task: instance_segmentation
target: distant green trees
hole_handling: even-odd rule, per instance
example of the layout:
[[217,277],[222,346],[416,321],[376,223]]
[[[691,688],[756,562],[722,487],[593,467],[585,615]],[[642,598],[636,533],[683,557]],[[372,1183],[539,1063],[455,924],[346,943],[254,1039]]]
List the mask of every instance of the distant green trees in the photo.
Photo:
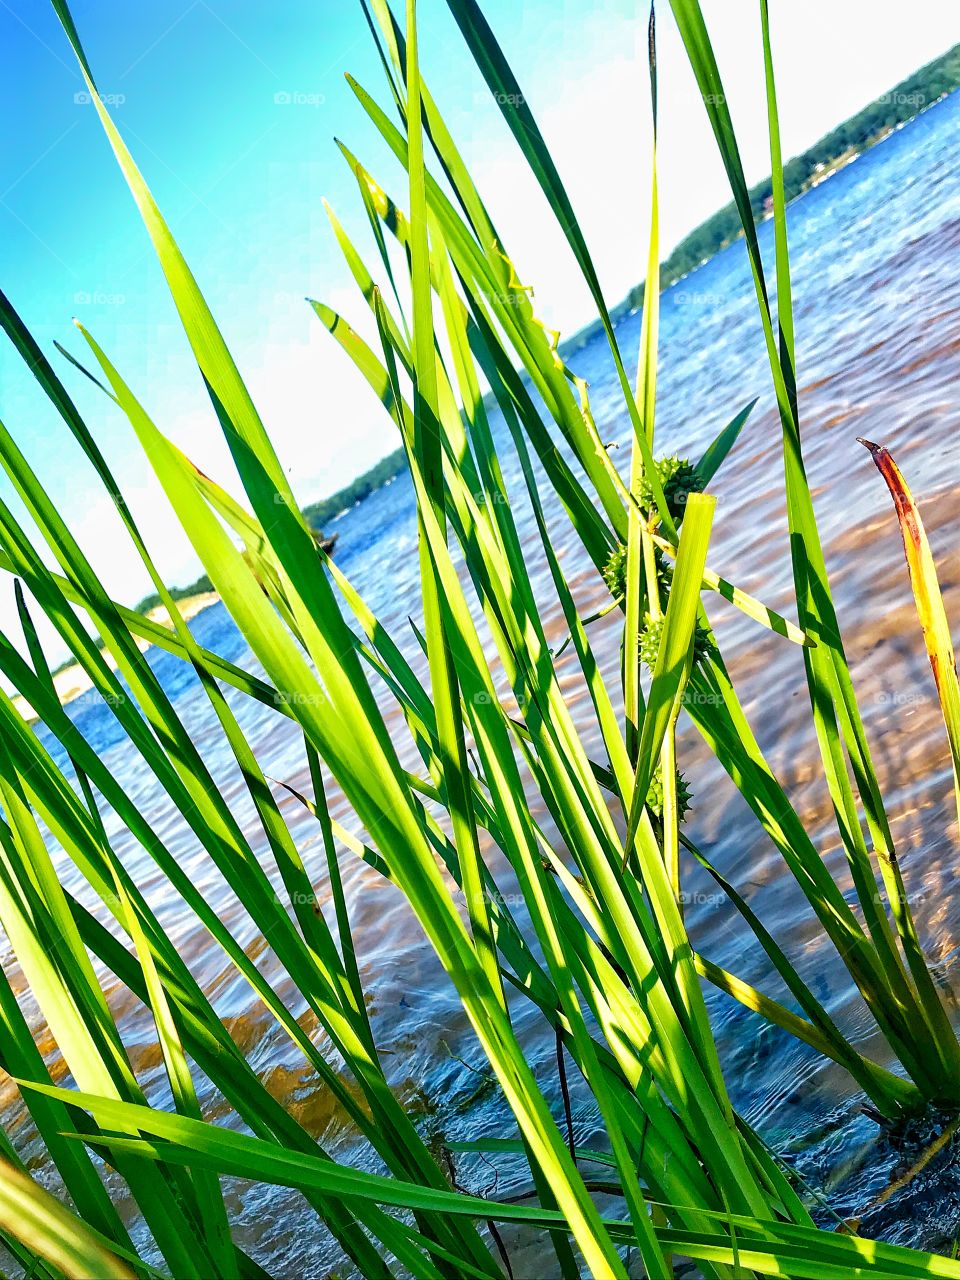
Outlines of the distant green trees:
[[[899,124],[908,120],[960,86],[960,43],[919,70],[831,131],[806,151],[784,165],[784,184],[787,201],[807,191],[817,175],[852,153],[866,150]],[[660,286],[664,290],[739,237],[742,231],[735,204],[729,203],[686,236],[661,265]],[[750,195],[754,218],[763,218],[773,190],[770,177],[751,188]],[[573,335],[560,346],[561,354],[567,355],[586,346],[600,329],[599,319]],[[614,323],[643,302],[644,284],[640,283],[610,312]]]
[[[400,448],[383,458],[374,466],[329,497],[313,503],[303,509],[303,513],[314,532],[322,533],[324,525],[340,512],[351,507],[395,477],[406,468],[406,460],[404,450]],[[186,586],[169,588],[174,601],[213,590],[212,583],[205,573]],[[136,606],[136,612],[144,613],[161,604],[160,595],[155,592],[143,597]]]
[[303,514],[315,530],[320,530],[324,524],[344,510],[353,506],[402,472],[406,466],[406,456],[403,448],[399,448],[382,459],[370,469],[330,496],[309,505],[303,509]]
[[[311,504],[303,509],[303,513],[311,527],[316,533],[322,533],[323,525],[341,511],[352,506],[398,474],[406,465],[402,447],[384,458],[372,468],[330,497]],[[169,588],[172,597],[175,601],[214,590],[209,575],[203,574],[186,586]],[[143,597],[135,607],[137,612],[144,613],[162,604],[159,593],[153,592]]]
[[[169,587],[169,592],[175,602],[192,596],[212,591],[213,587],[209,575],[203,574],[193,582],[183,587]],[[136,611],[144,614],[162,603],[160,595],[155,592],[142,598],[135,607]]]
[[[806,191],[816,176],[853,151],[863,151],[881,139],[889,130],[910,119],[948,93],[960,87],[960,43],[885,93],[784,166],[785,198],[792,199]],[[660,266],[660,287],[665,289],[735,240],[742,232],[736,206],[731,202],[687,235]],[[339,513],[355,505],[401,473],[407,467],[404,449],[398,448],[334,494],[304,507],[304,514],[312,528],[318,532]],[[565,356],[586,346],[600,329],[599,319],[577,332],[559,346]],[[762,219],[773,190],[770,177],[751,188],[750,195],[754,218]],[[610,312],[614,323],[642,304],[644,287],[641,282]],[[208,577],[204,575],[185,587],[171,589],[175,600],[213,589]],[[162,603],[155,592],[141,600],[136,610],[144,612]]]
[[[330,497],[311,504],[303,509],[303,513],[314,532],[322,534],[322,525],[339,512],[352,506],[398,474],[405,466],[405,455],[402,447],[384,458],[372,468]],[[184,586],[169,588],[170,594],[175,601],[212,591],[213,585],[208,575],[202,574],[194,581]],[[145,613],[159,606],[162,602],[159,593],[153,592],[143,597],[135,606],[136,612]]]

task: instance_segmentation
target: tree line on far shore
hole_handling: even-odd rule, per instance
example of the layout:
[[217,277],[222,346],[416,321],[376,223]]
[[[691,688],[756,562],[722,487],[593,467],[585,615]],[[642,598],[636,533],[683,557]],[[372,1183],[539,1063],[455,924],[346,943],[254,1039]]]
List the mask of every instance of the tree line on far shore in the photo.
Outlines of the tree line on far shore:
[[[784,194],[789,202],[811,187],[816,178],[851,154],[864,151],[882,139],[898,125],[909,120],[960,86],[960,43],[920,69],[784,165]],[[715,255],[742,234],[738,211],[732,201],[697,227],[681,241],[661,265],[660,288],[665,289]],[[754,218],[762,219],[769,211],[773,187],[769,176],[749,191]],[[600,330],[599,319],[578,331],[559,346],[562,355],[584,348]],[[643,304],[644,284],[637,284],[610,313],[614,322]]]
[[[783,168],[786,200],[791,200],[809,188],[816,178],[852,153],[867,150],[899,124],[909,120],[960,85],[960,43],[919,70],[830,132],[805,152],[787,162]],[[660,288],[664,290],[742,235],[738,213],[732,202],[706,220],[680,242],[660,267]],[[303,508],[303,514],[317,533],[336,516],[357,504],[402,472],[406,465],[404,449],[398,448],[336,492]],[[560,353],[566,356],[586,346],[600,329],[599,319],[585,326],[560,345]],[[767,214],[773,186],[769,177],[751,188],[750,195],[754,215],[758,220]],[[614,322],[643,304],[644,284],[637,284],[610,313]],[[210,578],[203,574],[187,586],[170,588],[175,601],[212,590]],[[157,592],[144,597],[135,608],[142,614],[162,603]]]

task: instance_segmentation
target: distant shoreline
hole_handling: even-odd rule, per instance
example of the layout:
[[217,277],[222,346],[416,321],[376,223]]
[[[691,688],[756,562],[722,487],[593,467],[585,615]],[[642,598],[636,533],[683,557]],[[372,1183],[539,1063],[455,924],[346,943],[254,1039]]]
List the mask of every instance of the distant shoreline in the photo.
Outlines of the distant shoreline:
[[[830,178],[960,88],[960,45],[955,46],[831,131],[801,155],[793,157],[783,165],[784,192],[788,205]],[[699,225],[678,243],[660,266],[660,294],[705,265],[744,235],[738,209],[732,201]],[[747,192],[755,221],[760,224],[772,215],[772,180],[769,176]],[[559,344],[558,353],[565,359],[586,346],[603,330],[599,317],[585,325]],[[609,312],[613,326],[643,305],[644,283],[639,283]]]
[[[788,203],[822,183],[960,87],[960,43],[926,65],[830,132],[800,156],[794,157],[784,164],[784,186]],[[732,203],[722,208],[688,234],[661,264],[660,279],[661,294],[711,260],[743,234],[738,212]],[[400,447],[336,492],[305,507],[303,512],[316,526],[331,522],[395,479],[406,469],[406,453]],[[585,347],[602,329],[599,318],[586,324],[558,345],[559,354],[565,359]],[[757,222],[769,215],[773,180],[769,177],[748,191]],[[636,285],[621,302],[610,309],[611,322],[615,325],[643,304],[643,283]],[[489,408],[495,404],[489,392],[483,403]]]
[[[93,683],[88,673],[79,663],[73,662],[59,669],[52,677],[55,690],[62,706],[66,706],[93,689]],[[209,591],[187,596],[177,602],[178,608],[185,621],[190,621],[206,609],[219,602],[220,596],[215,592]],[[156,606],[145,615],[148,619],[172,630],[173,625],[164,606]],[[14,699],[15,706],[25,721],[33,724],[38,718],[34,710],[21,695]],[[116,663],[110,654],[104,650],[103,658],[112,671],[116,669]],[[134,638],[142,653],[152,647],[149,641]]]
[[[789,160],[784,167],[785,194],[789,202],[818,186],[960,87],[960,43],[841,124],[802,155]],[[736,207],[730,203],[688,234],[660,265],[660,289],[662,293],[703,266],[743,235]],[[314,529],[335,520],[398,477],[406,468],[406,454],[402,447],[389,454],[338,491],[304,508],[304,514]],[[53,683],[63,706],[93,689],[91,678],[79,664],[71,662],[53,674]],[[220,599],[214,591],[188,589],[176,601],[185,620],[190,620]],[[599,318],[582,327],[558,345],[564,359],[587,346],[602,329]],[[773,181],[769,177],[748,192],[756,221],[769,217]],[[614,326],[642,305],[644,285],[640,283],[609,313]],[[173,628],[162,604],[146,609],[147,618]],[[33,722],[37,716],[21,696],[14,703],[26,720]],[[138,612],[157,598],[153,596],[141,601]],[[142,652],[151,647],[148,641],[136,640]],[[207,587],[209,580],[201,577],[194,586]],[[112,669],[115,664],[108,653],[103,656]],[[489,394],[483,400],[492,408],[493,400]]]
[[[189,621],[220,600],[219,594],[213,589],[209,577],[204,574],[189,586],[169,588],[170,594],[184,620]],[[93,683],[89,675],[81,665],[71,659],[67,660],[52,672],[53,684],[62,705],[67,705],[93,689]],[[159,596],[155,593],[142,599],[135,607],[135,612],[173,631],[173,624],[164,605],[158,602]],[[332,555],[339,535],[325,536],[314,529],[314,536],[325,555]],[[13,700],[16,708],[24,719],[32,723],[37,719],[33,709],[21,695]],[[133,637],[142,653],[153,646],[151,642],[143,638]],[[112,671],[117,665],[109,653],[101,649],[105,661]]]

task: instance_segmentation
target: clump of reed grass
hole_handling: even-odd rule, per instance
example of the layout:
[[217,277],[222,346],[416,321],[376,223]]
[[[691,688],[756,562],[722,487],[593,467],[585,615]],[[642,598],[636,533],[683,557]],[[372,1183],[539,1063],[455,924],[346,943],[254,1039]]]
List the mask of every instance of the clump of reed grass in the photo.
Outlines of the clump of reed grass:
[[[0,322],[85,454],[175,624],[172,634],[114,602],[7,428],[0,425],[0,460],[47,549],[0,502],[0,567],[15,576],[27,654],[0,636],[0,670],[67,753],[62,767],[0,690],[0,921],[73,1083],[56,1085],[6,977],[0,979],[3,1056],[74,1206],[72,1216],[19,1175],[20,1219],[0,1195],[0,1238],[33,1275],[155,1273],[134,1248],[91,1155],[105,1155],[125,1183],[172,1276],[263,1276],[235,1241],[220,1179],[229,1175],[297,1188],[363,1277],[497,1276],[510,1264],[503,1223],[540,1231],[560,1276],[626,1277],[625,1251],[637,1249],[648,1277],[670,1275],[674,1256],[691,1257],[706,1278],[766,1274],[823,1280],[863,1269],[898,1276],[960,1276],[958,1262],[817,1228],[788,1171],[731,1105],[701,986],[702,974],[845,1066],[884,1117],[955,1097],[957,1047],[904,907],[891,922],[875,907],[860,926],[761,756],[710,633],[703,596],[714,590],[803,653],[815,723],[860,899],[876,881],[846,769],[850,760],[883,876],[898,879],[832,611],[800,450],[782,180],[766,4],[761,4],[776,208],[778,337],[775,333],[732,128],[698,3],[672,3],[741,210],[783,423],[800,621],[790,622],[707,567],[714,500],[705,492],[753,407],[738,412],[694,469],[655,461],[657,289],[645,290],[639,376],[631,386],[575,214],[522,91],[475,0],[447,0],[465,41],[559,221],[599,309],[634,434],[629,478],[623,478],[597,438],[586,384],[563,364],[420,73],[415,0],[401,24],[384,0],[367,11],[387,75],[389,113],[352,80],[359,106],[408,174],[403,198],[391,197],[345,146],[388,289],[382,289],[332,210],[332,228],[377,330],[375,347],[321,301],[313,307],[395,422],[417,496],[420,584],[418,638],[429,664],[426,680],[306,525],[269,437],[189,268],[100,96],[65,0],[53,0],[107,137],[155,248],[237,471],[241,499],[199,471],[164,434],[92,334],[79,327],[95,377],[136,437],[176,517],[264,672],[257,677],[198,645],[165,586],[122,491],[60,378],[5,297]],[[686,707],[810,898],[911,1079],[878,1068],[844,1038],[738,892],[713,868],[803,1012],[796,1014],[695,953],[681,915],[680,848],[710,863],[679,831],[689,797],[677,764],[676,720]],[[503,1102],[503,1136],[459,1145],[460,1150],[522,1155],[529,1171],[529,1204],[473,1195],[450,1184],[449,1152],[420,1131],[389,1086],[369,1016],[341,868],[344,855],[362,859],[403,895],[461,1002]],[[101,814],[106,804],[257,999],[384,1170],[377,1176],[337,1162],[272,1096],[240,1051],[114,848]],[[39,608],[86,671],[170,807],[237,896],[326,1038],[320,1049],[61,706],[32,619]],[[306,866],[224,688],[294,722],[302,734],[312,793],[294,792],[318,822],[323,863]],[[137,641],[157,642],[193,667],[256,813],[256,836],[240,827]],[[623,668],[611,677],[600,671],[546,518],[555,499],[624,611]],[[530,1006],[591,1093],[610,1151],[582,1151],[566,1118],[554,1115],[516,1035],[515,1001]],[[172,1106],[148,1105],[93,962],[112,972],[153,1019]],[[604,758],[595,759],[562,691],[532,571],[548,576],[586,686]],[[914,585],[933,618],[937,664],[947,652],[927,548],[912,540]],[[482,386],[503,413],[516,465],[508,488]],[[522,913],[499,890],[483,850],[498,848],[523,892]],[[44,834],[79,873],[107,924],[63,884]],[[231,1127],[205,1118],[195,1080],[201,1074],[226,1099]],[[381,704],[397,708],[421,765],[407,770]],[[586,1163],[599,1164],[618,1207],[601,1214]],[[539,542],[521,546],[513,508],[529,503]],[[655,152],[648,279],[658,279]],[[641,620],[648,615],[658,639],[642,682]],[[332,818],[327,794],[335,786],[350,810],[349,826]],[[651,101],[656,125],[656,66],[651,12]],[[332,912],[314,910],[321,877]],[[954,744],[955,703],[944,704]]]

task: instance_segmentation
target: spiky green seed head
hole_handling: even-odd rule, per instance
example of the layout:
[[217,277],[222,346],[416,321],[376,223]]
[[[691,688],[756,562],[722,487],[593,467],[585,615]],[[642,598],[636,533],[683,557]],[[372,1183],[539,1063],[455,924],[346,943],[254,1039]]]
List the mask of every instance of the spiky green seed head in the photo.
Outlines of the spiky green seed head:
[[644,622],[644,627],[640,635],[639,654],[642,663],[652,671],[655,667],[659,650],[663,627],[663,616],[655,620],[647,613]]
[[[646,799],[646,803],[652,814],[658,819],[662,819],[664,803],[662,764],[658,764],[651,779]],[[682,774],[677,769],[676,780],[677,806],[679,821],[683,822],[691,807],[692,794]]]
[[611,553],[603,570],[603,578],[613,598],[622,598],[625,594],[626,565],[627,561],[627,546],[621,542]]
[[[626,596],[627,546],[621,543],[612,551],[603,571],[603,578],[614,599],[621,599]],[[660,547],[654,547],[654,553],[658,583],[661,588],[661,605],[665,608],[666,594],[673,572],[671,563]]]
[[[703,481],[695,465],[688,460],[672,455],[655,460],[655,464],[670,514],[675,520],[681,517],[689,494],[703,491]],[[657,506],[648,477],[644,475],[638,493],[638,502],[649,519],[657,515]]]
[[[664,616],[654,619],[647,613],[644,619],[644,627],[640,634],[639,653],[640,659],[652,672],[655,667],[660,647],[664,622]],[[713,642],[710,634],[699,621],[695,625],[693,645],[694,650],[693,659],[695,665],[711,655],[713,648]]]

